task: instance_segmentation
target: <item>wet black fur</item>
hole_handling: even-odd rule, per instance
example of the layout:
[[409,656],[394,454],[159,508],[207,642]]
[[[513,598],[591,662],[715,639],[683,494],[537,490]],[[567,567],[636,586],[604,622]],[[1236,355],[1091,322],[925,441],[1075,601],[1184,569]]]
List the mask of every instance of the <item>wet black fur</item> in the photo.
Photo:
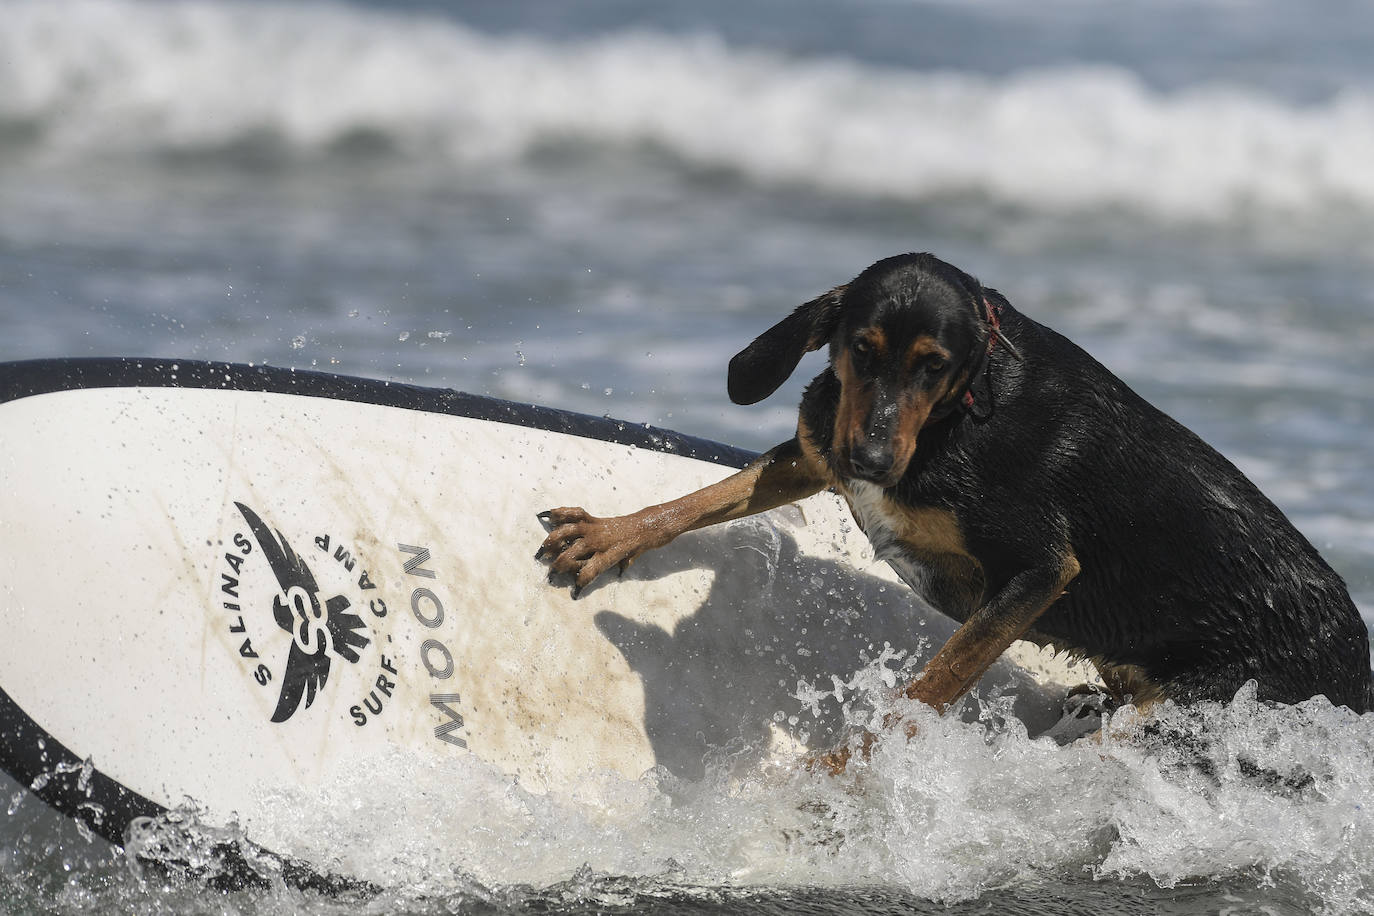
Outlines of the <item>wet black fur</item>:
[[[832,361],[860,329],[878,323],[893,341],[930,333],[976,373],[974,392],[991,401],[972,413],[951,400],[949,413],[922,429],[910,466],[889,494],[906,504],[952,511],[970,552],[982,565],[985,581],[977,602],[938,597],[971,594],[967,583],[932,590],[940,610],[961,622],[1018,572],[1048,563],[1069,544],[1082,571],[1034,626],[1034,634],[1061,650],[1139,669],[1177,701],[1229,700],[1249,678],[1258,682],[1259,698],[1291,704],[1319,694],[1361,713],[1371,706],[1368,634],[1343,582],[1279,510],[1236,467],[1191,432],[1152,406],[1071,341],[1021,314],[971,276],[929,255],[904,255],[877,262],[852,283],[804,305],[731,361],[731,389],[755,401],[768,395],[795,367],[803,351],[830,342]],[[805,389],[800,424],[839,477],[830,451],[841,384],[829,366]],[[1023,362],[998,345],[983,363],[989,329],[982,319],[982,297],[1002,305],[1001,325]],[[887,373],[886,366],[870,365],[865,374]]]

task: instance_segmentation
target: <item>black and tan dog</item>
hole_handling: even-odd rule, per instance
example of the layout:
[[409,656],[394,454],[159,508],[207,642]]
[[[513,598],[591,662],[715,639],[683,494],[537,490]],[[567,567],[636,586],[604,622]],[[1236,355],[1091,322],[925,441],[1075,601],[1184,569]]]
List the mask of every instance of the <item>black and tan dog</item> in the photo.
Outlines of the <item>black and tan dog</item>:
[[[1247,680],[1256,680],[1260,698],[1291,704],[1319,694],[1361,713],[1372,704],[1368,633],[1342,581],[1276,507],[1224,457],[1147,402],[1071,341],[1015,311],[999,293],[928,253],[880,260],[851,282],[802,305],[731,360],[727,386],[735,403],[752,404],[776,390],[807,352],[829,345],[831,363],[804,391],[796,435],[726,480],[681,498],[622,517],[596,518],[579,508],[558,508],[541,516],[551,529],[538,555],[552,558],[552,573],[572,575],[575,593],[608,569],[696,528],[756,513],[834,486],[843,496],[880,557],[890,561],[909,586],[962,625],[903,692],[941,710],[962,695],[1015,639],[1023,638],[1092,660],[1118,701],[1229,700]],[[844,752],[827,762],[842,767]]]

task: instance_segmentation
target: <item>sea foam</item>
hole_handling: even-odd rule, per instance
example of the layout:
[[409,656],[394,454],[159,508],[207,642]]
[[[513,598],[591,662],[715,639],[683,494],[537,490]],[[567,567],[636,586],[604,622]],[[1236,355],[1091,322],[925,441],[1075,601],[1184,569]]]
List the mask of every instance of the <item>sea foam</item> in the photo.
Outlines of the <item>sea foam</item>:
[[[741,771],[727,748],[712,757],[704,779],[687,782],[653,770],[637,781],[590,771],[581,786],[563,796],[538,795],[479,761],[359,760],[321,782],[319,794],[268,794],[256,821],[272,823],[272,838],[337,871],[428,895],[498,898],[555,891],[566,900],[603,893],[610,883],[632,893],[652,895],[664,887],[701,891],[776,887],[887,888],[946,903],[1047,881],[1141,881],[1167,888],[1200,881],[1278,882],[1329,913],[1374,912],[1374,814],[1367,804],[1374,782],[1366,760],[1374,749],[1374,725],[1319,698],[1291,708],[1258,703],[1251,685],[1231,702],[1138,715],[1128,706],[1101,733],[1066,746],[1029,735],[999,698],[985,697],[978,722],[894,699],[877,664],[856,674],[842,690],[856,727],[896,712],[918,728],[910,741],[898,730],[885,731],[869,760],[836,777],[809,772],[792,759]],[[379,785],[380,771],[397,777]]]
[[724,169],[758,182],[801,185],[831,192],[910,201],[970,194],[1008,205],[1059,211],[1124,207],[1183,221],[1230,218],[1257,208],[1306,213],[1374,205],[1374,95],[1355,88],[1305,107],[1241,88],[1212,85],[1160,93],[1123,68],[1076,67],[1023,71],[1003,77],[879,67],[841,58],[814,59],[728,45],[712,37],[631,33],[567,42],[479,33],[452,19],[313,3],[273,4],[202,0],[171,4],[135,0],[0,1],[0,133],[58,157],[198,153],[266,143],[287,156],[316,157],[359,142],[462,167],[520,163],[539,150],[568,143],[617,148],[654,148],[691,168]]

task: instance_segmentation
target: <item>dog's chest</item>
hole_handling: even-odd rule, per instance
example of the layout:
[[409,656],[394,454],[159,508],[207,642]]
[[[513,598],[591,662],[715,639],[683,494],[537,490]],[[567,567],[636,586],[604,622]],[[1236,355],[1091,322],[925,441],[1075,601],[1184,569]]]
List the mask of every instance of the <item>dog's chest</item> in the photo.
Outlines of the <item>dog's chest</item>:
[[884,490],[871,483],[852,479],[843,481],[840,489],[856,521],[868,538],[878,560],[886,561],[909,587],[928,602],[949,615],[961,619],[975,607],[983,589],[982,566],[969,554],[958,522],[952,513],[937,509],[905,506],[887,497]]

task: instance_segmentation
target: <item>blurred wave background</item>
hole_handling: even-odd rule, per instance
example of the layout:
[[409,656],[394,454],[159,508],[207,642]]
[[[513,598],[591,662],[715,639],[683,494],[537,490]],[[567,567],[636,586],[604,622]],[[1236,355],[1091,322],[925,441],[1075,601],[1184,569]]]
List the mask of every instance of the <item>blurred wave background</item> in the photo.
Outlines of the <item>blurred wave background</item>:
[[[656,424],[761,449],[791,435],[800,388],[822,363],[814,354],[781,392],[754,408],[730,406],[723,386],[727,358],[795,305],[895,252],[931,250],[1004,292],[1023,311],[1073,338],[1134,387],[1218,447],[1271,495],[1346,578],[1367,619],[1374,617],[1374,166],[1374,8],[1365,0],[1325,0],[1318,8],[1279,0],[969,0],[701,0],[685,5],[606,0],[254,0],[0,0],[0,359],[141,354],[284,365],[443,386]],[[1122,791],[1139,794],[1147,827],[1113,852],[1152,876],[1221,875],[1208,900],[1226,900],[1228,875],[1261,869],[1249,889],[1265,899],[1273,868],[1367,901],[1368,867],[1331,859],[1320,829],[1303,842],[1282,819],[1217,833],[1201,853],[1178,843],[1170,797],[1153,806],[1154,768]],[[72,833],[5,779],[12,798],[0,862],[16,897],[37,911],[99,912],[126,892],[71,889]],[[1353,771],[1368,765],[1358,747],[1337,761]],[[1048,793],[1065,763],[1046,761]],[[191,909],[219,912],[210,894]]]

